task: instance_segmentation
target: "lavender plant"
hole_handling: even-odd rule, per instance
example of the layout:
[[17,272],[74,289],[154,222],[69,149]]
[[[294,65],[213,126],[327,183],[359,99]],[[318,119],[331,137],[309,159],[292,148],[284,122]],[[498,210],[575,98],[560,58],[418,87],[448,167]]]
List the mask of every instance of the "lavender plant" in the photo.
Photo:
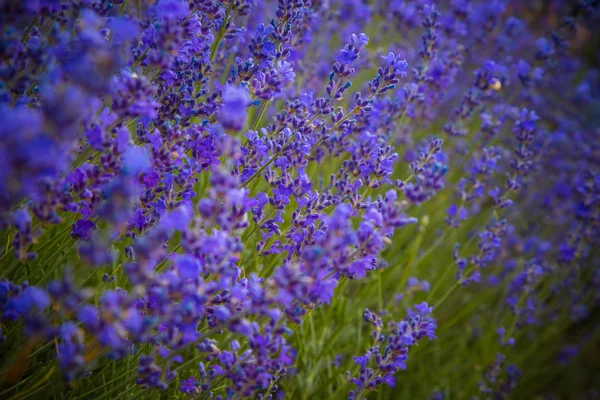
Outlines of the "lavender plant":
[[600,133],[598,122],[599,76],[586,54],[599,17],[596,0],[540,2],[535,1],[309,0],[0,0],[0,399],[64,399],[193,398],[197,399],[422,398],[597,398],[600,288]]

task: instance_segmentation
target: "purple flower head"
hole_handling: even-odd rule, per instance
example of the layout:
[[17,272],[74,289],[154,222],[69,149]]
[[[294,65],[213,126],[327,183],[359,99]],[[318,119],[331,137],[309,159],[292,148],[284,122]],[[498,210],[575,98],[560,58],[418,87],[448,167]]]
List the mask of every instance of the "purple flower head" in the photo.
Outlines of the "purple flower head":
[[414,308],[419,314],[422,317],[431,313],[432,313],[433,309],[433,307],[429,307],[427,303],[426,302],[422,302],[422,303],[415,305]]
[[546,60],[552,56],[554,52],[554,49],[551,42],[547,39],[543,37],[540,37],[536,42],[537,51],[536,52],[536,56],[537,58],[542,60]]
[[50,299],[47,293],[43,290],[36,287],[30,286],[25,289],[20,295],[13,300],[12,306],[16,312],[20,315],[24,315],[30,312],[34,308],[40,311],[50,306]]
[[157,17],[167,19],[178,19],[185,18],[188,14],[189,8],[186,2],[182,0],[161,0],[156,3],[155,10]]
[[119,46],[125,42],[137,38],[140,32],[140,28],[137,22],[133,20],[126,18],[118,17],[110,20],[107,26],[111,33],[112,44],[115,46]]
[[184,380],[181,380],[180,391],[182,393],[189,394],[198,393],[200,389],[199,388],[199,383],[193,376],[189,378]]
[[25,209],[19,209],[12,214],[12,222],[15,227],[20,231],[24,231],[30,227],[31,223],[31,218],[28,211]]
[[180,276],[185,279],[186,278],[196,279],[199,277],[201,269],[200,268],[200,264],[198,260],[190,256],[184,255],[178,257],[175,263]]
[[149,157],[145,149],[135,146],[130,146],[125,151],[123,155],[123,174],[131,176],[137,176],[140,172],[144,172],[151,166]]
[[161,219],[156,229],[156,231],[163,232],[169,236],[173,231],[184,231],[189,224],[192,219],[193,215],[193,210],[191,205],[185,202],[177,208],[165,214]]
[[99,331],[101,325],[100,319],[100,315],[98,309],[91,305],[88,304],[84,305],[78,310],[77,315],[78,320],[82,322],[85,327],[89,332],[96,333]]
[[447,210],[447,216],[445,220],[449,225],[453,227],[458,228],[461,222],[467,219],[468,216],[468,212],[466,208],[457,206],[456,204],[452,204]]
[[389,68],[394,71],[395,74],[399,74],[406,77],[406,72],[402,72],[408,67],[408,62],[404,59],[403,59],[391,52],[384,56],[380,56],[384,61],[382,68],[387,69]]
[[337,59],[340,63],[345,64],[351,64],[359,58],[359,54],[362,48],[368,44],[369,40],[368,36],[363,33],[358,34],[360,35],[352,34],[350,41],[341,51]]
[[72,225],[72,229],[71,236],[76,239],[87,241],[91,240],[91,234],[97,227],[94,222],[89,220],[81,219],[76,222],[76,223]]
[[223,87],[221,96],[223,105],[219,110],[219,115],[218,119],[224,128],[237,131],[243,127],[246,121],[247,108],[252,101],[247,89],[241,87],[228,84]]

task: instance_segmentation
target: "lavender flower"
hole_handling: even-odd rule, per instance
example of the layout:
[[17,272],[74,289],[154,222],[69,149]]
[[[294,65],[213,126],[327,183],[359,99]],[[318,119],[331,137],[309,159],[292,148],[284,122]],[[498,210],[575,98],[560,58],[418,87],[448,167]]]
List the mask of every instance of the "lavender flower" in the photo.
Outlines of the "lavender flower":
[[236,86],[227,85],[223,88],[222,95],[222,100],[223,104],[219,112],[219,120],[226,129],[237,131],[242,128],[246,120],[247,108],[251,101],[251,99],[248,93],[245,89],[236,87]]
[[[593,360],[584,357],[598,332],[594,320],[599,305],[598,234],[600,190],[594,105],[598,96],[598,75],[587,56],[597,17],[594,2],[554,2],[548,11],[510,0],[438,2],[433,6],[424,1],[361,1],[253,0],[29,1],[0,3],[0,261],[0,347],[11,361],[2,367],[2,394],[11,399],[50,393],[80,398],[157,393],[217,399],[330,398],[362,398],[376,388],[384,398],[399,398],[409,386],[412,397],[483,397],[540,396],[542,383],[562,397],[577,396],[593,381]],[[346,360],[351,364],[345,385],[339,373]],[[403,302],[418,303],[398,317]],[[481,383],[463,377],[482,371]],[[572,368],[554,368],[553,362],[577,364]],[[427,302],[436,304],[436,320]],[[364,340],[361,323],[370,327]],[[395,374],[409,367],[411,376]]]

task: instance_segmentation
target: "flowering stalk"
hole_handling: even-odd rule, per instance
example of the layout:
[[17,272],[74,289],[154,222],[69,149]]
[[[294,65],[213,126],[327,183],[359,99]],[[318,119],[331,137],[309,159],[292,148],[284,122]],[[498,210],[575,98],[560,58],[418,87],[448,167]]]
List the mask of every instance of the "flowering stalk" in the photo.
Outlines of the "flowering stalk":
[[[594,1],[568,8],[557,2],[543,18],[516,1],[394,2],[277,0],[216,2],[203,0],[103,1],[59,1],[0,2],[0,240],[2,244],[0,292],[0,398],[34,397],[44,392],[60,397],[105,399],[115,395],[209,398],[335,398],[345,390],[351,398],[369,397],[376,387],[385,398],[427,398],[435,387],[434,397],[544,397],[550,388],[564,397],[576,393],[557,384],[540,387],[557,374],[577,384],[583,398],[587,379],[571,379],[571,370],[592,377],[581,349],[595,338],[600,274],[597,270],[599,180],[591,105],[598,96],[597,74],[582,61],[577,46],[586,45],[584,31],[594,32]],[[370,337],[363,340],[363,322],[375,326]],[[434,321],[426,301],[436,305]],[[346,362],[354,372],[341,376]],[[546,373],[556,360],[559,372]]]

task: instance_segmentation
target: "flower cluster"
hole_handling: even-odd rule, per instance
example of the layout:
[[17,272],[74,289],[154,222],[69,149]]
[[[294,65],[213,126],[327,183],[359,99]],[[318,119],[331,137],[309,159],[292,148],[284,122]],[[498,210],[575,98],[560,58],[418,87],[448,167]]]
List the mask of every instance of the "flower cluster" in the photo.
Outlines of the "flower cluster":
[[[360,367],[359,376],[352,378],[349,371],[347,375],[352,383],[358,386],[358,392],[350,391],[348,399],[362,399],[361,395],[364,390],[372,390],[377,386],[384,383],[394,388],[395,383],[394,373],[400,369],[406,369],[406,364],[409,348],[417,344],[420,339],[427,337],[432,341],[435,337],[436,322],[429,317],[433,309],[424,302],[415,306],[415,311],[409,309],[405,318],[399,322],[390,322],[389,333],[384,333],[382,319],[374,313],[366,309],[364,315],[364,321],[374,326],[371,336],[373,340],[373,344],[363,356],[354,357],[354,363]],[[368,367],[370,360],[374,360],[375,368]],[[384,349],[381,351],[381,345],[385,343]]]
[[[397,375],[429,337],[443,353],[468,342],[473,351],[461,364],[472,374],[473,365],[487,365],[479,385],[457,390],[448,375],[436,383],[436,395],[505,397],[516,390],[524,398],[541,395],[544,388],[520,388],[519,379],[547,361],[577,362],[583,343],[575,351],[564,342],[592,343],[599,327],[593,320],[599,309],[600,172],[598,168],[598,133],[589,106],[599,99],[598,73],[584,61],[586,39],[598,17],[595,1],[583,1],[572,9],[558,1],[544,19],[517,0],[427,2],[423,0],[376,2],[357,0],[167,0],[143,1],[33,0],[20,2],[0,1],[0,354],[0,393],[11,398],[33,396],[40,390],[83,398],[107,398],[119,392],[133,396],[184,396],[213,399],[304,397],[361,399],[376,388],[392,398]],[[547,358],[537,358],[525,345],[531,341],[551,349]],[[409,309],[399,322],[382,323],[397,312],[400,302]],[[362,322],[373,326],[370,339],[362,340]],[[366,309],[360,322],[347,309]],[[348,361],[348,376],[332,383]],[[437,354],[437,367],[451,357]]]

